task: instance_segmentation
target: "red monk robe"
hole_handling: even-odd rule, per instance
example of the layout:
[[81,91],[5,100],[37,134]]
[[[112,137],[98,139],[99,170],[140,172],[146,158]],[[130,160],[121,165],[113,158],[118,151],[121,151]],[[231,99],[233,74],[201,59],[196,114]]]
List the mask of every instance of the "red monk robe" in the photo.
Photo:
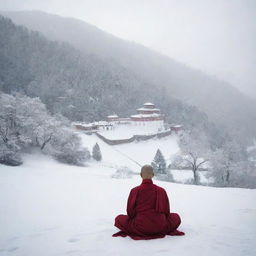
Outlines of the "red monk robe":
[[133,239],[138,240],[143,240],[158,238],[162,238],[166,235],[184,235],[184,233],[177,230],[181,222],[180,216],[176,213],[170,213],[169,200],[166,191],[162,188],[154,184],[151,179],[143,179],[142,184],[132,189],[129,196],[127,204],[127,215],[118,215],[115,220],[115,226],[121,230],[112,236],[122,236],[124,237],[128,235]]

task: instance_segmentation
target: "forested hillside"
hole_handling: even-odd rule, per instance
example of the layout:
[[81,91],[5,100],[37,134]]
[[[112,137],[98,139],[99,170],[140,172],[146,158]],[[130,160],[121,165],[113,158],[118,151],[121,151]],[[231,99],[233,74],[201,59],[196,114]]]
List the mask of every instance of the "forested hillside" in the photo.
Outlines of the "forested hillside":
[[45,38],[37,32],[32,32],[25,28],[14,25],[8,18],[0,17],[0,36],[1,40],[0,45],[0,89],[6,93],[20,92],[32,97],[38,96],[47,107],[52,114],[62,114],[71,120],[76,120],[91,121],[105,119],[106,115],[115,113],[121,116],[125,116],[134,113],[136,108],[146,101],[152,101],[161,108],[166,115],[167,121],[182,124],[189,129],[193,127],[200,131],[205,132],[211,141],[213,146],[222,143],[223,133],[212,124],[208,119],[207,115],[201,112],[196,108],[183,103],[179,100],[173,98],[167,91],[165,87],[160,84],[156,86],[145,81],[125,68],[119,65],[113,60],[103,60],[98,58],[93,54],[86,54],[67,45],[69,44],[50,41]]
[[[229,134],[243,142],[250,143],[251,139],[255,137],[256,121],[256,102],[239,91],[227,83],[216,78],[207,75],[197,70],[192,69],[165,56],[159,54],[147,48],[135,43],[126,41],[113,36],[91,25],[76,19],[66,18],[37,11],[25,11],[21,12],[7,12],[3,14],[8,16],[16,23],[41,32],[49,39],[67,42],[87,55],[94,55],[106,64],[105,69],[100,71],[102,76],[104,73],[104,87],[107,88],[107,81],[111,81],[111,85],[117,90],[119,90],[118,86],[138,88],[142,86],[146,88],[145,92],[151,94],[149,87],[152,85],[159,90],[165,90],[164,93],[169,95],[168,98],[175,97],[180,99],[187,104],[196,106],[199,109],[207,114],[210,120],[214,122],[218,127],[227,129]],[[127,111],[131,103],[137,103],[129,97],[125,100],[128,103],[126,107],[119,106],[121,112]],[[155,103],[159,104],[162,101],[156,96]],[[110,68],[112,73],[110,78],[107,74]],[[128,89],[131,94],[136,90]],[[147,94],[140,97],[148,98]],[[93,66],[92,60],[90,57],[90,62]],[[154,94],[156,89],[152,89]],[[139,94],[140,89],[136,92]]]

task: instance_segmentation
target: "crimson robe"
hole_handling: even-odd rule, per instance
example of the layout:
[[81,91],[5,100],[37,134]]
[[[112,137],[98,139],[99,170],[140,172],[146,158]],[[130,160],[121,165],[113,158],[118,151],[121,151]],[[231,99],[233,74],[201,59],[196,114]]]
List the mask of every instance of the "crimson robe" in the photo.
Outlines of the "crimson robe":
[[180,216],[176,213],[170,213],[169,200],[166,191],[162,188],[154,184],[151,179],[144,179],[140,186],[133,188],[130,192],[127,204],[127,215],[118,215],[115,219],[115,226],[121,230],[112,236],[121,236],[125,237],[127,235],[136,240],[160,238],[164,237],[166,235],[184,235],[184,233],[177,230],[181,222]]

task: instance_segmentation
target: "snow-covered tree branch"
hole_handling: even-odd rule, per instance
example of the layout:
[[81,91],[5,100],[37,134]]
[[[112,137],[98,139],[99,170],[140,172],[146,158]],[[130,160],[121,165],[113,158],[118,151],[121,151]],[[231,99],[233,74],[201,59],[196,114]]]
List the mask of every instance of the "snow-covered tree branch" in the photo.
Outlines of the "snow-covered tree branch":
[[193,172],[194,184],[199,184],[200,182],[200,178],[198,174],[198,172],[199,168],[203,166],[205,163],[209,161],[208,158],[210,149],[207,138],[202,134],[201,134],[195,139],[193,135],[186,132],[185,132],[181,135],[180,140],[180,146],[182,157],[183,160],[187,162],[188,166],[189,167],[190,167]]
[[43,153],[52,155],[61,161],[68,163],[82,165],[90,156],[87,149],[82,149],[79,137],[70,130],[60,119],[50,115],[46,109],[45,105],[41,102],[39,98],[32,98],[20,94],[10,95],[2,93],[0,95],[0,163],[15,165],[22,164],[20,154],[27,148],[39,147]]

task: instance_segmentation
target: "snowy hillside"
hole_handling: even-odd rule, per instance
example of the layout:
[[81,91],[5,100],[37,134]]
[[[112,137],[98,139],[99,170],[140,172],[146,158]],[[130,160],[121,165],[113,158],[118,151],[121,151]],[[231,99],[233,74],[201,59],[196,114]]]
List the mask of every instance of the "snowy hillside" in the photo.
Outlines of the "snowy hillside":
[[[114,168],[107,167],[100,164],[92,163],[87,167],[76,167],[60,164],[42,155],[25,156],[24,166],[16,167],[7,167],[0,164],[0,203],[1,207],[0,216],[0,256],[11,255],[15,256],[88,255],[194,255],[243,255],[252,256],[256,254],[254,243],[255,238],[256,222],[255,190],[226,188],[212,188],[155,181],[158,184],[166,189],[171,201],[171,211],[180,213],[183,221],[180,229],[187,234],[183,237],[168,237],[151,241],[134,241],[129,238],[111,238],[112,234],[118,230],[113,225],[115,215],[125,212],[127,196],[131,188],[137,185],[141,182],[139,175],[134,175],[132,179],[114,179],[110,176],[115,172]],[[117,160],[113,155],[113,161]]]
[[[179,152],[178,139],[177,135],[168,136],[160,139],[156,138],[146,141],[135,142],[124,144],[112,146],[108,145],[95,135],[86,135],[81,133],[77,133],[82,137],[83,143],[85,145],[91,150],[95,143],[99,144],[102,153],[103,159],[103,163],[105,166],[112,167],[125,166],[131,169],[135,172],[139,172],[139,168],[138,164],[142,165],[151,163],[156,153],[157,149],[160,149],[166,161],[167,165],[170,164],[170,160],[173,155]],[[175,180],[179,182],[183,182],[193,178],[192,171],[172,170],[172,174]],[[201,181],[207,183],[204,173],[199,173]],[[122,133],[115,133],[113,138],[115,139],[122,135]]]
[[[171,156],[179,151],[179,148],[177,138],[175,135],[166,137],[159,139],[156,138],[146,141],[135,142],[124,144],[112,146],[108,145],[95,135],[89,135],[81,134],[83,140],[83,144],[87,146],[90,150],[97,141],[101,149],[103,157],[103,161],[107,164],[112,165],[110,166],[117,165],[126,166],[134,169],[138,169],[138,165],[131,160],[136,161],[142,165],[148,163],[152,161],[156,152],[158,148],[162,151],[167,161]],[[116,136],[118,136],[119,132]]]

